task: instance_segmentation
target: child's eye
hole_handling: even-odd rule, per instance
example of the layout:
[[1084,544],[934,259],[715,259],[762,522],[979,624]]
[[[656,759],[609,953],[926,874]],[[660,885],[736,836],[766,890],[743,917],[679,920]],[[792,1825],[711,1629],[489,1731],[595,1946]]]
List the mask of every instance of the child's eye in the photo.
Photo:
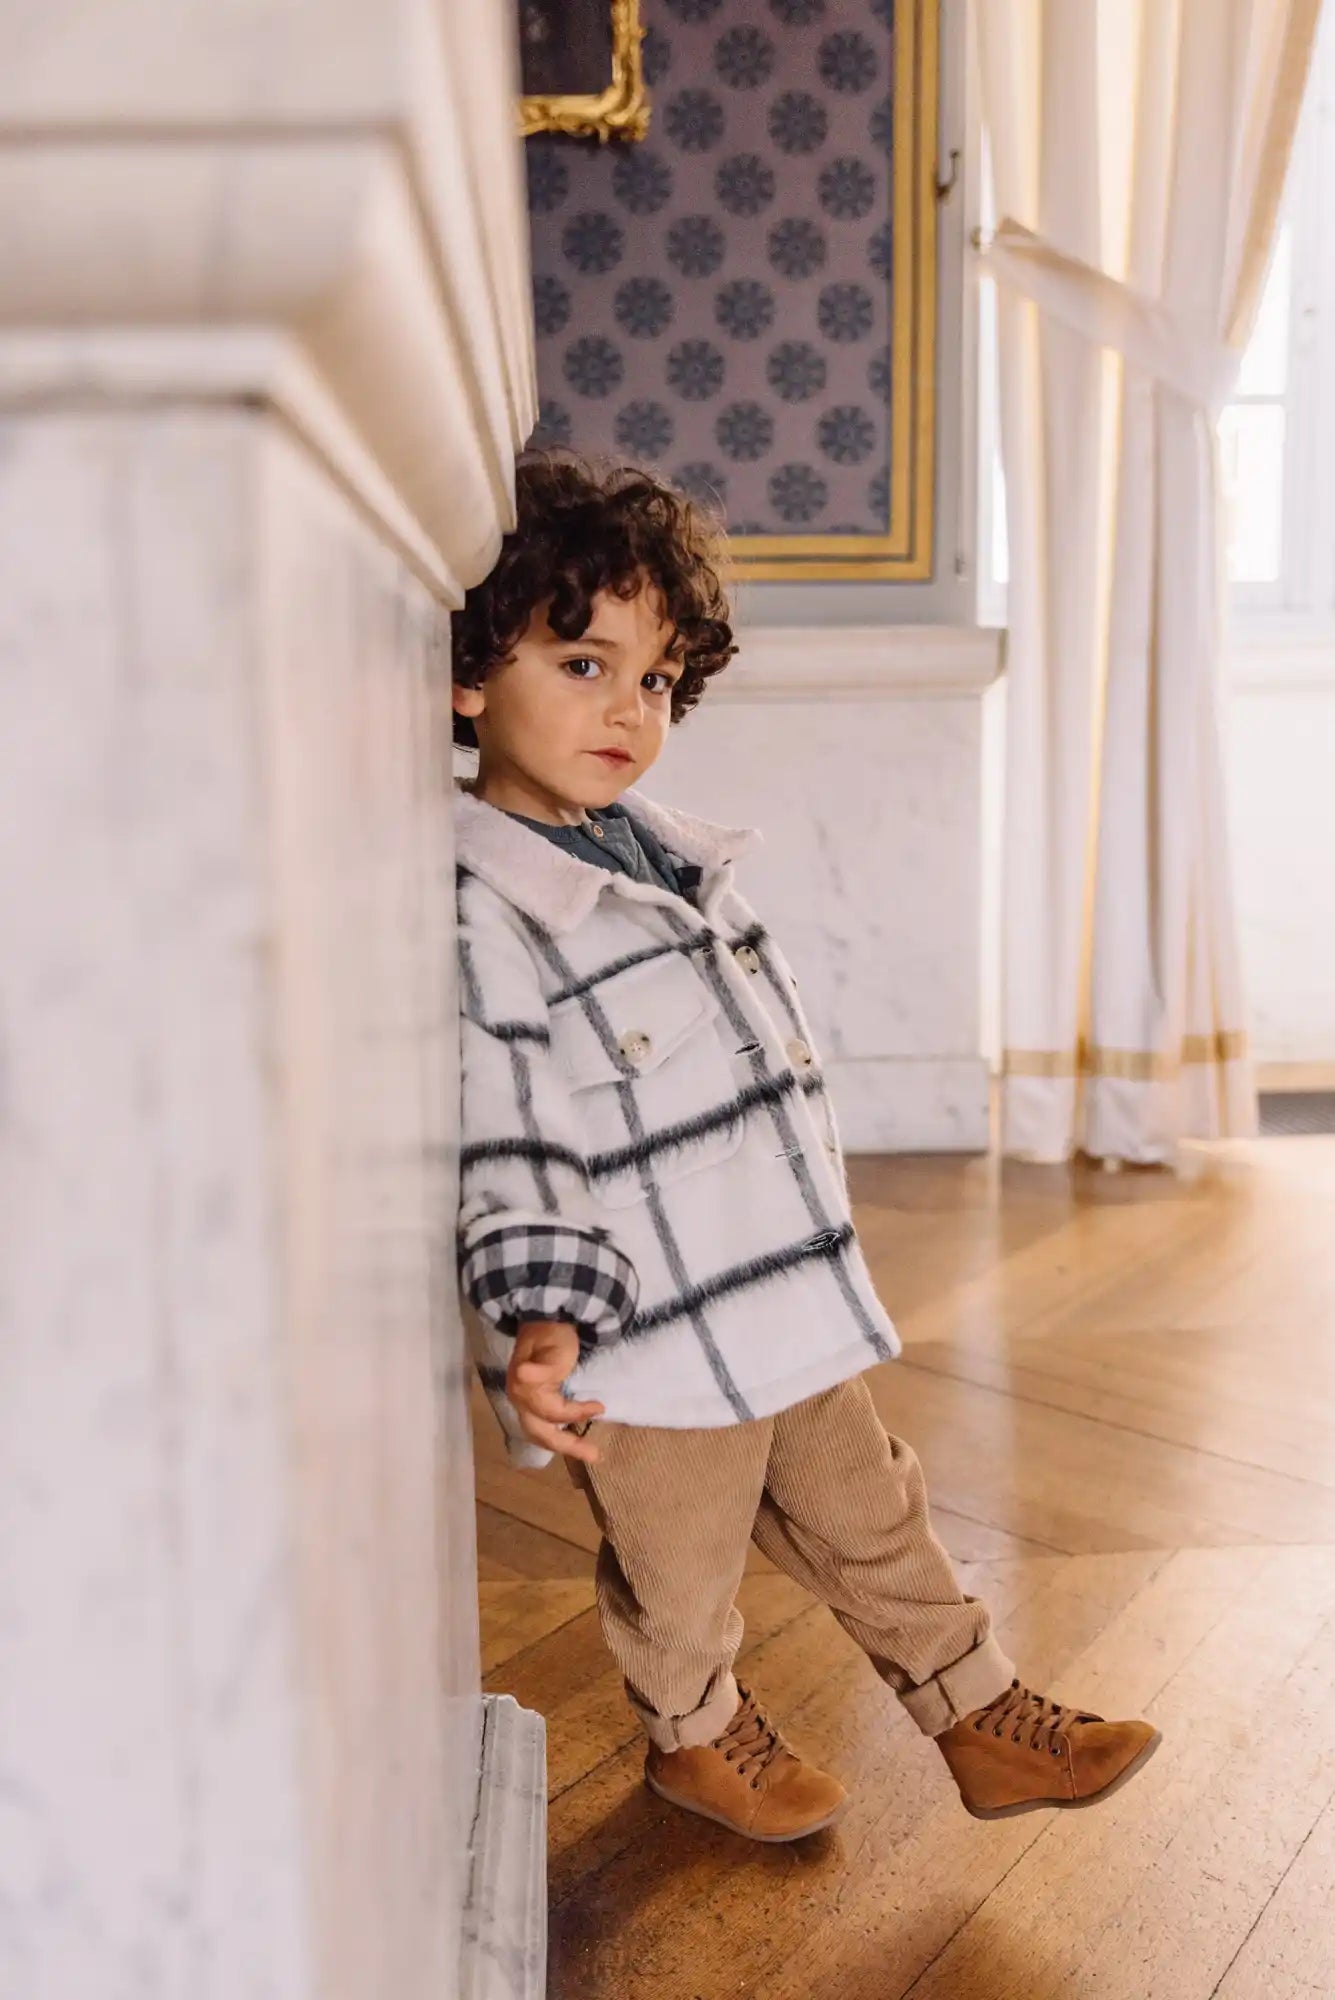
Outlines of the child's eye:
[[579,656],[562,662],[563,667],[572,677],[583,680],[591,680],[602,672],[601,662],[589,656]]
[[673,677],[656,670],[644,675],[641,683],[650,693],[659,694],[670,692],[675,683]]

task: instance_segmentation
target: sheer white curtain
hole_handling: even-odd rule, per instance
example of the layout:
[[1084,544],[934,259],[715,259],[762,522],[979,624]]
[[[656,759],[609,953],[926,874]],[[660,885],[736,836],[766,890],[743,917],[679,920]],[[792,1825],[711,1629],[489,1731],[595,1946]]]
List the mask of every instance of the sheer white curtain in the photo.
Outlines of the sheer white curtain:
[[1222,552],[1215,417],[1231,386],[1259,299],[1321,0],[984,0],[976,11],[983,99],[999,224],[983,258],[998,287],[1001,447],[1006,479],[1010,575],[1003,1007],[1004,1149],[1022,1157],[1057,1161],[1076,1151],[1136,1162],[1170,1161],[1180,1138],[1248,1133],[1256,1121],[1227,853],[1219,736]]

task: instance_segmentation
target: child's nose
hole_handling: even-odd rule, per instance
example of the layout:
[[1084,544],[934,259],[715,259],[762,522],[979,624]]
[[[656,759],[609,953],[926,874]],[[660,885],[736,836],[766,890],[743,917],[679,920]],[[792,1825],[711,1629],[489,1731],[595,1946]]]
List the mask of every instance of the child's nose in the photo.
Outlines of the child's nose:
[[642,692],[638,684],[628,687],[613,687],[610,692],[606,713],[608,722],[624,726],[637,727],[643,718],[643,703]]

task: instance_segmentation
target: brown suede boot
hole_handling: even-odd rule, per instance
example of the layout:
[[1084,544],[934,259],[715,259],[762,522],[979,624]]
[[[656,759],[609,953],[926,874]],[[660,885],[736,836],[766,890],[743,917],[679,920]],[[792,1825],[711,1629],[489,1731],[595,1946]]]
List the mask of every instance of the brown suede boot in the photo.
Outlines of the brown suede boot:
[[644,1770],[647,1784],[661,1798],[757,1841],[775,1843],[797,1840],[831,1825],[847,1803],[846,1791],[836,1779],[799,1759],[756,1705],[754,1697],[742,1687],[740,1707],[726,1731],[711,1744],[665,1752],[651,1745]]
[[936,1740],[957,1783],[966,1809],[979,1819],[1005,1818],[1048,1807],[1085,1807],[1107,1798],[1146,1765],[1161,1741],[1160,1733],[1145,1721],[1109,1722],[1034,1694],[1017,1681],[992,1704],[965,1717]]

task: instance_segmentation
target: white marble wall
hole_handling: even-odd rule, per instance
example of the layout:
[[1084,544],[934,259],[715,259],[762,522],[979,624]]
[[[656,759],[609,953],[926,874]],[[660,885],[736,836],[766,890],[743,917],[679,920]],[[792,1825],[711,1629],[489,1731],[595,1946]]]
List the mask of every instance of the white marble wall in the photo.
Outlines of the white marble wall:
[[1228,772],[1239,922],[1256,1060],[1263,1065],[1335,1066],[1335,736],[1335,636],[1291,646],[1258,638],[1237,647],[1226,712]]
[[742,631],[740,659],[677,732],[650,784],[665,798],[712,818],[760,826],[765,844],[746,864],[742,886],[779,937],[796,970],[828,1067],[844,1140],[849,1151],[973,1151],[988,1144],[988,1067],[982,1044],[984,703],[999,662],[995,634],[887,628],[849,632]]
[[[981,1150],[988,1142],[988,1073],[997,1053],[1003,696],[998,635],[959,628],[742,628],[740,657],[673,738],[648,787],[695,812],[761,826],[766,843],[746,864],[743,884],[794,960],[827,1060],[849,1150]],[[1249,634],[1236,642],[1226,714],[1233,854],[1255,1057],[1263,1065],[1335,1066],[1335,674],[1335,647],[1328,637]]]
[[316,1993],[325,1996],[436,1996],[453,1990],[481,1728],[471,1461],[453,1243],[458,1088],[453,983],[453,861],[449,766],[449,652],[446,614],[284,432],[266,430],[258,451],[257,563],[272,585],[264,596],[262,751],[268,765],[275,963],[274,1077],[281,1128],[291,1524],[299,1573],[299,1687],[309,1880],[321,1957]]
[[447,1227],[454,1078],[446,1039],[450,854],[431,701],[446,668],[444,612],[277,422],[255,410],[15,414],[0,419],[0,1403],[0,1990],[23,2000],[372,2000],[446,2000],[453,1990],[479,1724],[471,1492]]

